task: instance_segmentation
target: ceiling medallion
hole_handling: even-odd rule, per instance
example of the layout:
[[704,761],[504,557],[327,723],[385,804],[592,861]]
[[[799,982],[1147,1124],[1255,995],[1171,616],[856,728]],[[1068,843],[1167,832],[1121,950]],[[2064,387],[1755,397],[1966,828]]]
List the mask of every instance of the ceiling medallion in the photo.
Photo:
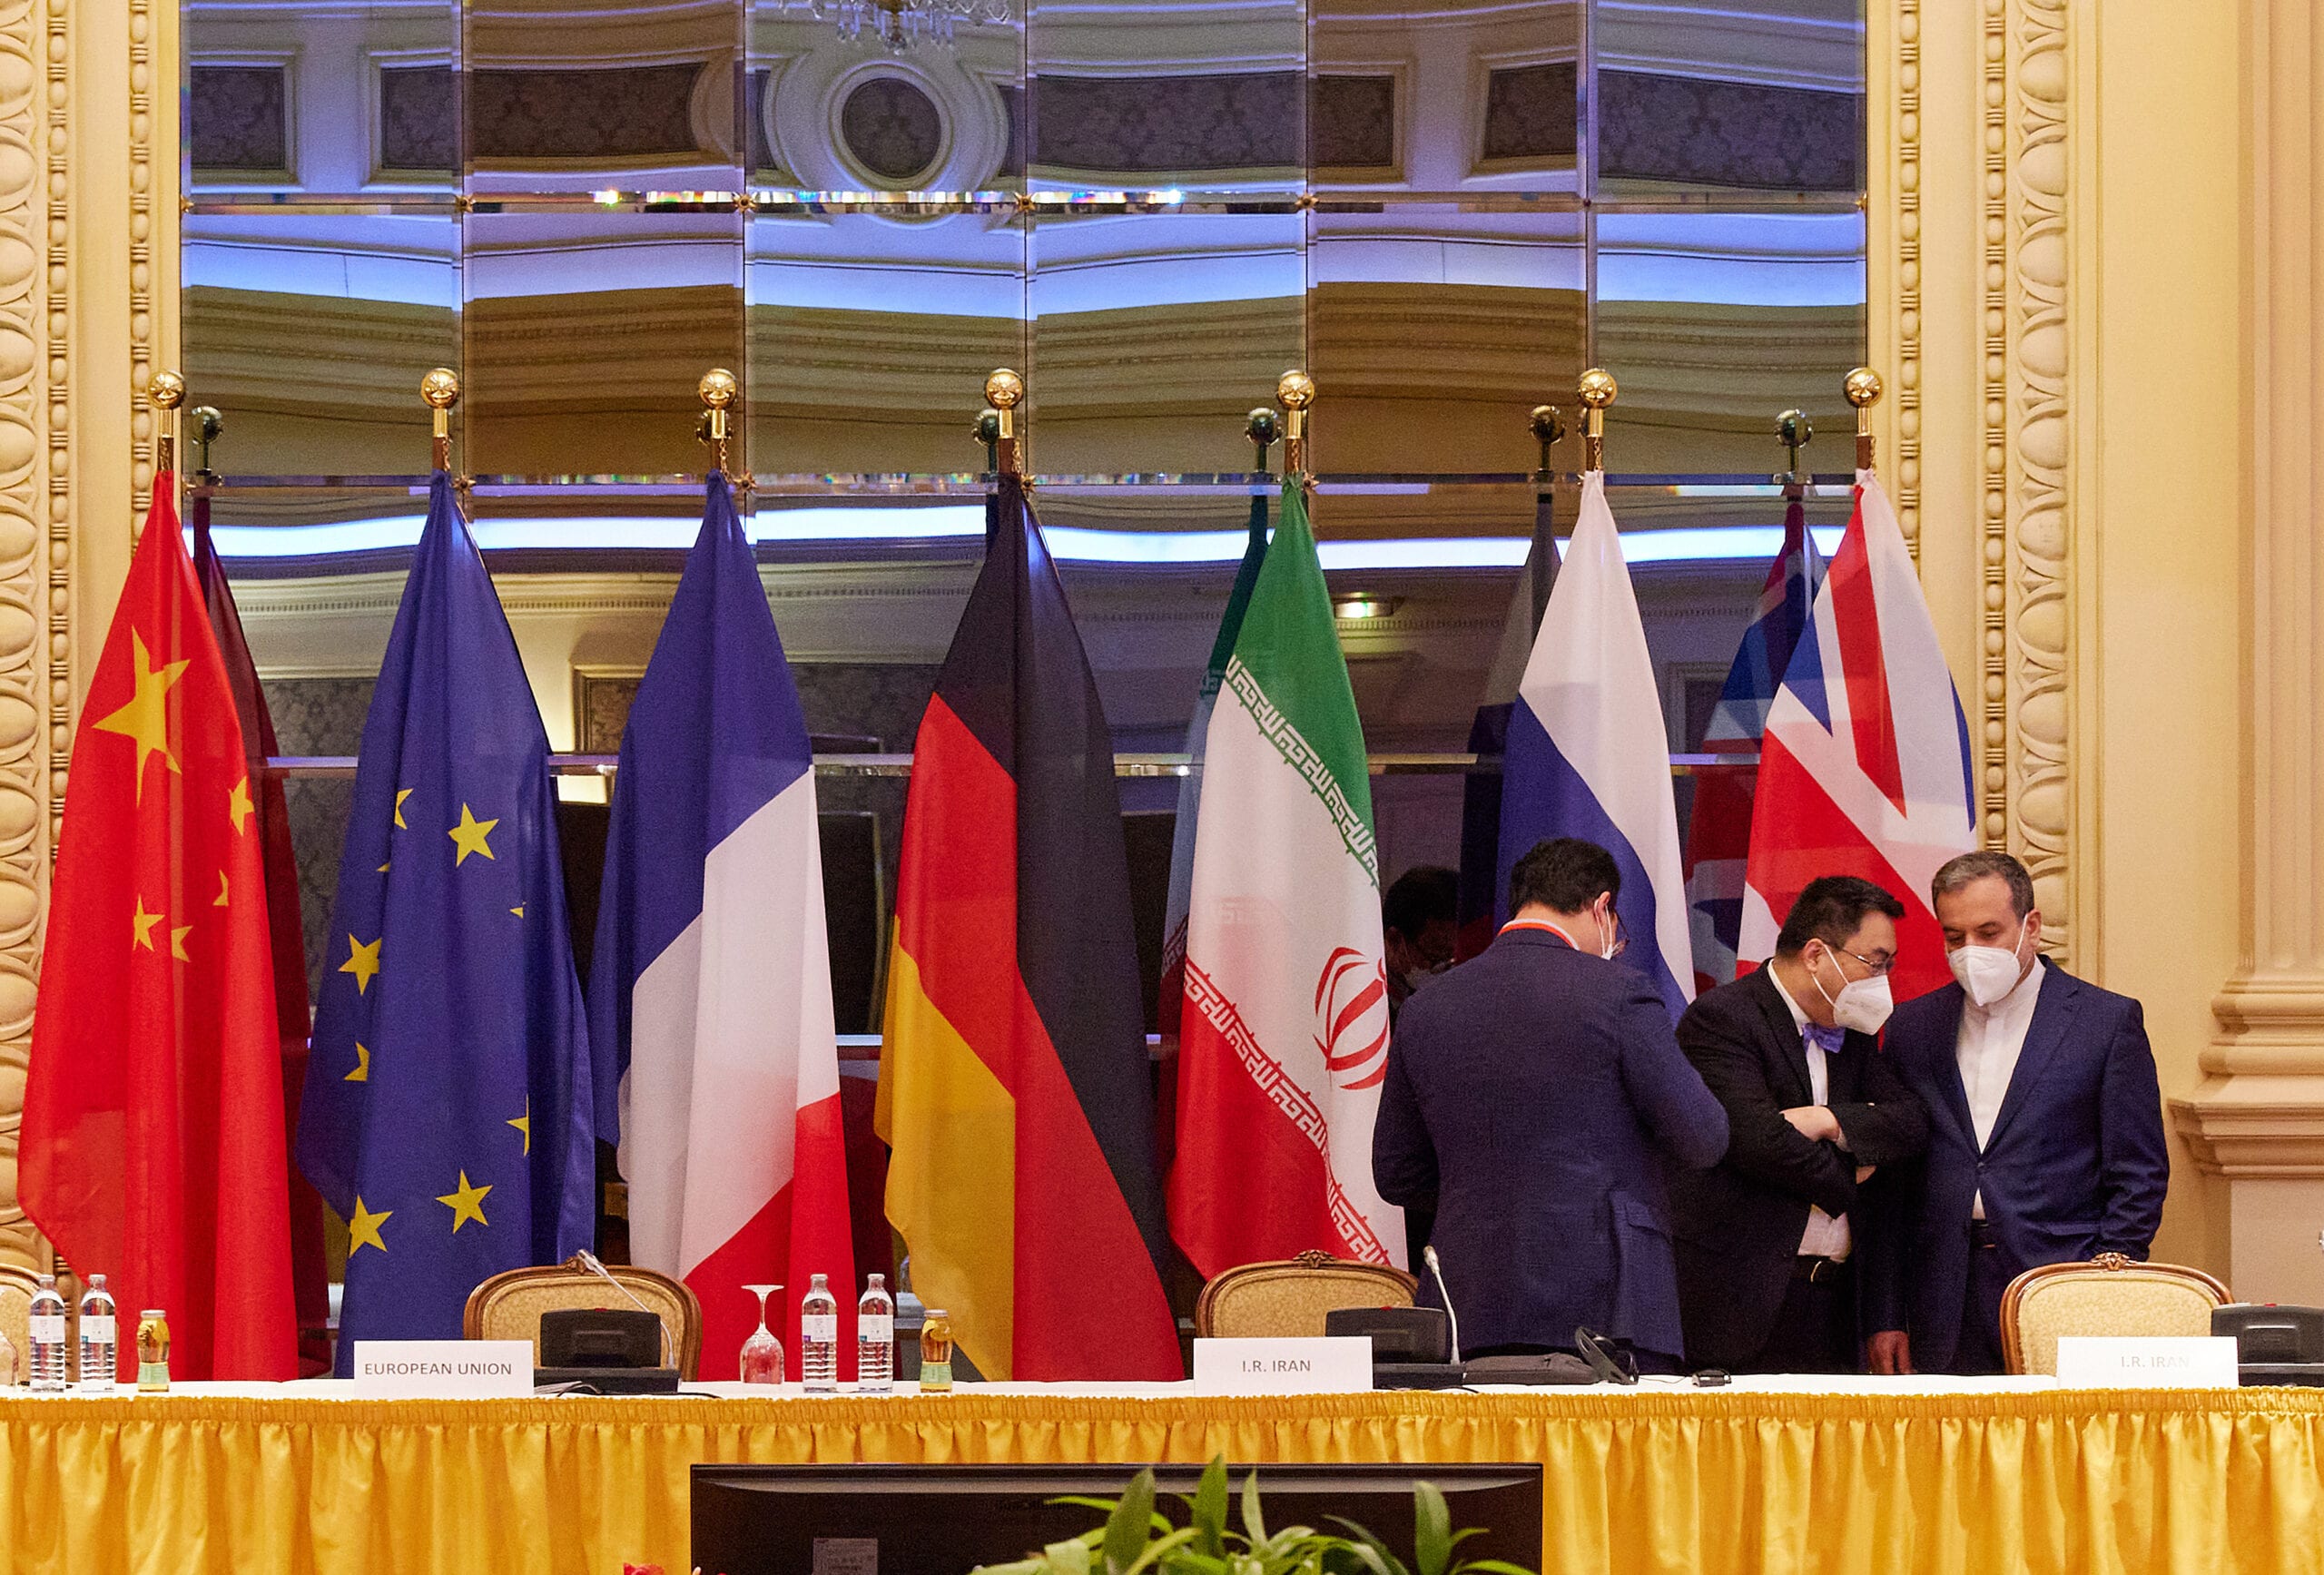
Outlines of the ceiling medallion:
[[897,54],[921,43],[952,48],[958,25],[1003,25],[1013,21],[1010,0],[805,0],[804,9],[812,17],[832,24],[841,38],[852,44],[868,36]]

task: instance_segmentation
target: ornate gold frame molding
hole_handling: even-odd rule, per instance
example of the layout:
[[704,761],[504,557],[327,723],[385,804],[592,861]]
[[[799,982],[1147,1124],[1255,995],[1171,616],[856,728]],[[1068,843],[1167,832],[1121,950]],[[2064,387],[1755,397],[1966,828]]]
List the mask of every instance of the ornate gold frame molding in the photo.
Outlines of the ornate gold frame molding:
[[[1874,112],[1868,117],[1874,259],[1872,363],[1894,370],[1894,397],[1882,415],[1899,520],[1930,585],[1940,624],[1969,637],[1950,641],[1970,731],[1983,844],[2016,852],[2034,871],[2044,920],[2043,950],[2071,964],[2080,930],[2071,768],[2076,735],[2072,672],[2074,515],[2070,262],[2072,111],[2068,0],[1978,0],[1973,6],[1889,0],[1872,16]],[[1936,102],[1975,103],[1972,123],[1935,128],[1943,143],[1928,142],[1923,111],[1928,69],[1956,71],[1966,59],[1974,80],[1941,83]],[[1974,320],[1941,320],[1935,358],[1925,353],[1925,286],[1931,278],[1965,286]],[[1925,456],[1975,455],[1969,490],[1941,484],[1936,533],[1924,530],[1932,479]],[[1955,334],[1974,343],[1974,358],[1948,357]],[[1965,527],[1966,551],[1951,536]]]

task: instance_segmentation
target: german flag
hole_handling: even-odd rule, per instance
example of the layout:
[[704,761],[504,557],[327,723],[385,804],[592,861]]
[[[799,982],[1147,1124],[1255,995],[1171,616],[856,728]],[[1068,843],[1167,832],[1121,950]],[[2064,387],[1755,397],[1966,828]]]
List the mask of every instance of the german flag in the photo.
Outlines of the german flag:
[[901,853],[895,940],[890,968],[876,1129],[891,1145],[885,1211],[910,1249],[911,1283],[922,1303],[949,1312],[958,1344],[984,1376],[998,1380],[1177,1380],[1185,1374],[1160,1274],[1167,1239],[1154,1145],[1151,1094],[1110,732],[1060,584],[1018,477],[1005,475],[988,506],[988,552],[917,736]]

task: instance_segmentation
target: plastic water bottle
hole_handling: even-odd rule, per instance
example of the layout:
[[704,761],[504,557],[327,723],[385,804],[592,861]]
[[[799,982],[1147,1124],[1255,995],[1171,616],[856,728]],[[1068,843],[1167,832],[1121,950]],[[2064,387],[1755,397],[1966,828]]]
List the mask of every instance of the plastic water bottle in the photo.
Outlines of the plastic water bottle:
[[837,1304],[824,1274],[814,1274],[801,1305],[801,1365],[803,1387],[809,1392],[836,1393],[837,1386],[838,1331]]
[[80,1304],[80,1392],[85,1394],[111,1395],[115,1392],[117,1370],[117,1321],[115,1303],[106,1287],[106,1275],[94,1273]]
[[893,1390],[893,1300],[885,1287],[883,1274],[872,1274],[858,1305],[858,1391],[886,1394]]
[[63,1393],[67,1387],[66,1307],[52,1274],[40,1275],[37,1288],[31,1301],[29,1323],[30,1367],[29,1388],[34,1392]]

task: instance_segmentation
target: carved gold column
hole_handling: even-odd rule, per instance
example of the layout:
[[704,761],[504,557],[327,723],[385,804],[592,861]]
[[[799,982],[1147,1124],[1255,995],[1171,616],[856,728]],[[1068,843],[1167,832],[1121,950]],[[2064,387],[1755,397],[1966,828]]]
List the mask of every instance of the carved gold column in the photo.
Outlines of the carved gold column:
[[2315,462],[2324,409],[2324,361],[2315,342],[2324,295],[2316,251],[2316,226],[2324,220],[2324,166],[2318,162],[2318,21],[2307,0],[2246,0],[2245,70],[2249,86],[2248,379],[2242,412],[2248,525],[2248,633],[2245,645],[2241,964],[2213,1001],[2218,1033],[2202,1058],[2203,1085],[2174,1109],[2181,1132],[2206,1170],[2226,1179],[2230,1284],[2247,1298],[2324,1303],[2324,556],[2317,548],[2324,520]]

